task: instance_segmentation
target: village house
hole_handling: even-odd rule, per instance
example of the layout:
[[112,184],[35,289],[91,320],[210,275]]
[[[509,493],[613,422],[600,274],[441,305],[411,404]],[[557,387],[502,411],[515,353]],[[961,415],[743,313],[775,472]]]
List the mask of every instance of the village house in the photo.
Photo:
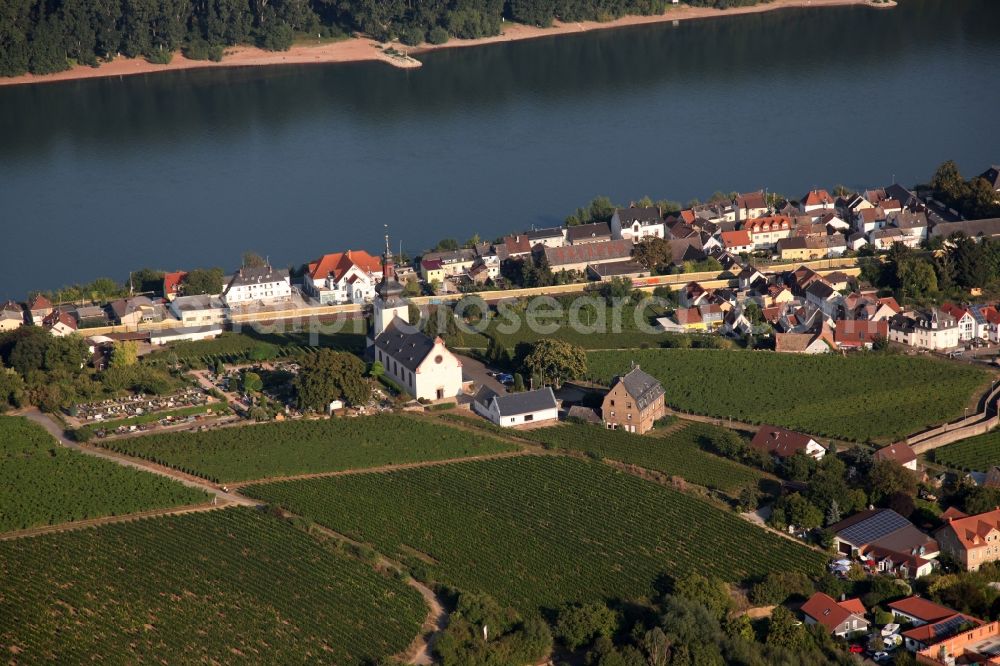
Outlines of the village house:
[[450,277],[459,276],[467,272],[473,265],[477,257],[476,250],[469,248],[458,249],[459,250],[427,252],[421,257],[422,261],[439,261],[441,266],[444,270],[445,276]]
[[222,298],[227,307],[231,308],[244,306],[252,304],[270,304],[291,300],[291,289],[290,278],[288,269],[277,269],[267,265],[256,267],[241,267],[233,277],[223,291]]
[[376,289],[376,297],[373,304],[373,326],[369,339],[370,357],[381,364],[387,377],[404,391],[418,400],[439,401],[453,399],[463,392],[462,362],[445,345],[440,337],[431,338],[409,323],[408,303],[401,297],[403,286],[394,278],[392,258],[386,236],[386,253],[383,258],[383,277]]
[[441,284],[445,281],[447,274],[445,269],[440,259],[433,259],[423,258],[420,262],[421,277],[424,282],[428,284],[436,283]]
[[629,372],[614,379],[610,389],[603,399],[602,408],[602,419],[607,429],[622,429],[628,432],[643,434],[651,430],[656,421],[664,417],[666,413],[664,388],[656,379],[641,370],[638,366],[634,366]]
[[186,271],[177,271],[175,272],[169,272],[164,274],[162,288],[163,297],[169,301],[171,301],[182,294],[183,282],[188,274]]
[[370,302],[374,297],[374,290],[381,271],[381,261],[364,250],[349,250],[345,252],[326,254],[308,265],[303,280],[305,291],[317,299],[321,305],[354,303],[359,304]]
[[791,219],[787,216],[775,215],[766,217],[756,218],[747,221],[743,228],[749,233],[755,250],[774,248],[780,239],[787,238],[792,235],[792,226]]
[[575,271],[584,272],[588,266],[621,261],[631,257],[633,244],[631,240],[621,239],[595,243],[577,244],[569,246],[556,248],[544,248],[544,255],[549,267],[553,272],[564,271]]
[[914,239],[919,243],[927,238],[929,226],[926,212],[922,211],[911,212],[909,211],[898,211],[891,213],[887,213],[887,220],[889,224],[900,230],[901,233],[909,239]]
[[826,330],[825,326],[821,331],[802,333],[775,333],[775,352],[782,353],[815,354],[828,353],[835,344],[831,336],[824,335]]
[[871,349],[877,339],[888,340],[888,324],[885,320],[879,321],[848,319],[850,320],[837,320],[833,321],[834,335],[834,340],[838,348],[848,350]]
[[154,329],[149,331],[149,340],[152,345],[160,346],[175,342],[188,341],[196,341],[210,339],[220,336],[224,329],[219,325],[213,326],[199,326],[172,328]]
[[880,207],[875,207],[871,208],[864,208],[857,211],[854,220],[854,227],[857,231],[868,234],[886,227],[887,218],[884,210]]
[[887,610],[893,614],[898,624],[910,624],[916,627],[931,624],[955,615],[957,611],[918,596],[911,596],[887,603]]
[[505,236],[502,242],[498,244],[494,248],[499,260],[502,262],[512,259],[520,259],[528,256],[532,254],[532,247],[529,240],[525,234]]
[[622,209],[615,209],[610,222],[613,239],[627,239],[637,243],[646,238],[666,238],[666,226],[658,207],[631,207]]
[[917,458],[916,454],[910,446],[904,442],[899,442],[879,449],[874,453],[873,458],[874,462],[885,461],[890,461],[912,471],[917,471],[918,467]]
[[622,260],[600,264],[590,264],[587,268],[588,277],[600,281],[607,281],[616,278],[623,278],[636,279],[647,276],[651,273],[646,267],[639,263],[631,260]]
[[102,306],[95,305],[77,307],[74,313],[77,324],[79,328],[89,328],[106,326],[108,323],[108,316],[106,311]]
[[802,236],[793,236],[787,238],[779,239],[776,244],[776,249],[780,259],[784,261],[810,260],[822,256],[822,253],[812,249],[808,246],[806,237]]
[[766,284],[767,280],[766,276],[760,271],[752,266],[746,266],[737,276],[738,284],[738,288],[742,291],[748,290],[756,286],[760,283]]
[[856,252],[860,250],[864,247],[869,244],[866,233],[860,231],[847,235],[846,244],[848,250]]
[[54,309],[52,302],[42,294],[37,294],[28,301],[28,309],[31,319],[31,323],[37,325],[41,325],[46,316],[52,313]]
[[959,627],[958,633],[954,633],[948,638],[939,641],[917,652],[917,663],[929,666],[956,666],[956,664],[980,664],[990,666],[997,666],[997,649],[1000,644],[1000,622],[995,621],[972,627]]
[[969,341],[977,337],[976,324],[976,320],[971,311],[964,307],[947,302],[941,305],[941,311],[949,315],[955,319],[958,328],[959,340],[961,342]]
[[821,592],[815,592],[800,608],[806,625],[818,624],[823,626],[831,635],[839,637],[847,637],[857,633],[864,633],[868,631],[870,625],[865,616],[866,610],[858,597],[838,602],[831,597]]
[[21,305],[12,301],[8,301],[0,307],[0,333],[16,329],[25,324],[25,318],[24,311]]
[[735,253],[747,253],[753,251],[753,242],[748,231],[744,229],[745,230],[727,231],[720,234],[722,245],[727,251]]
[[44,328],[52,335],[56,337],[64,337],[75,333],[78,329],[78,321],[68,311],[57,307],[42,320],[41,325]]
[[819,310],[826,316],[831,318],[835,316],[842,299],[841,295],[825,280],[820,279],[812,282],[805,291],[805,296],[806,302]]
[[525,235],[532,249],[540,245],[544,247],[561,247],[567,244],[565,227],[551,227],[553,228],[534,229],[525,233]]
[[111,316],[115,324],[130,327],[134,327],[142,323],[155,323],[163,320],[166,315],[165,309],[161,303],[155,303],[146,296],[138,296],[126,299],[117,299],[110,304]]
[[224,323],[227,318],[227,311],[225,303],[218,296],[206,295],[179,296],[170,303],[170,309],[173,314],[185,327],[196,326],[212,326]]
[[891,509],[869,509],[855,514],[827,528],[834,536],[834,545],[837,552],[849,556],[859,556],[869,548],[876,547],[895,553],[918,555],[927,561],[937,557],[939,553],[938,542],[919,530],[908,520]]
[[973,515],[967,515],[954,510],[948,515],[946,524],[934,532],[943,552],[949,553],[965,570],[976,571],[984,563],[1000,560],[1000,509]]
[[809,212],[817,210],[833,209],[835,201],[833,197],[825,190],[821,189],[812,190],[804,197],[800,200],[800,207],[803,212]]
[[953,349],[959,345],[959,330],[958,325],[954,317],[936,308],[928,310],[919,310],[909,314],[899,314],[889,319],[889,340],[910,346],[932,350]]
[[825,455],[826,449],[810,436],[777,426],[767,425],[761,425],[751,442],[750,446],[757,450],[771,455],[779,459],[784,459],[800,453],[818,460]]
[[733,200],[733,206],[736,216],[736,220],[741,222],[751,219],[762,217],[767,213],[768,209],[763,191],[740,194]]
[[580,245],[592,243],[602,243],[612,240],[612,230],[607,222],[594,223],[571,226],[567,228],[566,236],[567,242],[571,245]]
[[872,572],[904,578],[915,579],[931,574],[935,567],[935,562],[913,553],[905,552],[899,552],[878,546],[866,546],[859,553],[861,558]]
[[695,307],[701,304],[707,300],[709,295],[708,291],[703,288],[698,282],[689,282],[678,293],[679,304],[683,307]]
[[930,236],[938,238],[947,239],[956,233],[960,233],[971,239],[977,240],[984,237],[995,238],[1000,237],[1000,218],[988,218],[979,220],[952,222],[938,222],[930,232]]
[[475,412],[502,427],[513,427],[521,425],[552,422],[558,420],[558,404],[551,388],[547,387],[530,391],[501,395],[484,386],[476,394],[473,400],[472,407]]
[[982,620],[963,613],[956,612],[951,615],[936,621],[906,630],[901,634],[904,640],[904,647],[913,652],[918,652],[932,647],[956,635],[985,624]]

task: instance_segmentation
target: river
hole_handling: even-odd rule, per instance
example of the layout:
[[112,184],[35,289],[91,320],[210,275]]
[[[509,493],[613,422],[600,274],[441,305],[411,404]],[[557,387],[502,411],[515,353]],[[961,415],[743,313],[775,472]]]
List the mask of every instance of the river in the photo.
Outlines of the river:
[[995,0],[902,0],[895,10],[854,7],[799,9],[603,31],[425,54],[423,69],[405,71],[374,63],[193,71],[0,88],[0,299],[106,276],[125,281],[130,270],[146,266],[168,270],[214,265],[232,270],[244,250],[255,250],[278,265],[302,264],[323,253],[351,248],[379,249],[384,224],[411,254],[443,238],[493,237],[512,230],[559,224],[569,212],[601,193],[623,203],[646,195],[683,201],[714,192],[763,188],[797,197],[813,186],[870,186],[927,181],[939,162],[951,158],[970,176],[1000,161],[1000,3]]

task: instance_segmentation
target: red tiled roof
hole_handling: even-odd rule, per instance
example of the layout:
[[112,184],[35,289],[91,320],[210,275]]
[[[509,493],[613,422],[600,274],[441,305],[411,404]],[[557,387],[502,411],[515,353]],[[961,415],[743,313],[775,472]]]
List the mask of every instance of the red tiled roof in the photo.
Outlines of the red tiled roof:
[[703,320],[702,315],[698,308],[689,308],[685,309],[677,309],[675,312],[675,318],[680,325],[699,323]]
[[783,215],[775,215],[764,217],[751,219],[746,222],[743,228],[751,234],[772,231],[787,230],[791,229],[791,218]]
[[546,247],[544,252],[550,266],[555,267],[570,264],[621,259],[630,257],[634,246],[631,240],[622,239],[571,246],[557,247]]
[[42,294],[37,294],[29,301],[28,306],[29,310],[34,311],[53,308],[53,303]]
[[[859,599],[853,599],[838,603],[831,597],[821,592],[817,592],[801,606],[801,611],[832,632],[841,624],[855,614],[864,615],[864,608]],[[860,614],[856,611],[858,607],[862,608]]]
[[941,305],[940,309],[954,317],[957,321],[967,314],[969,314],[967,309],[961,306],[948,302]]
[[746,193],[739,195],[736,199],[736,203],[739,208],[766,208],[767,206],[763,193],[759,191],[757,192]]
[[752,243],[749,233],[745,230],[740,230],[736,231],[727,231],[721,233],[721,238],[725,247],[735,247],[751,245]]
[[335,280],[339,280],[352,266],[356,266],[363,272],[374,275],[381,272],[382,266],[380,258],[371,255],[363,250],[350,250],[346,252],[326,254],[316,261],[309,264],[308,268],[311,278],[315,281],[324,280],[331,274]]
[[443,268],[442,260],[438,259],[424,259],[421,262],[422,269],[430,271],[433,270],[439,270]]
[[804,206],[821,205],[825,204],[832,205],[834,201],[830,194],[825,190],[819,189],[821,190],[812,190],[804,197],[802,202]]
[[187,274],[184,270],[175,272],[165,273],[163,279],[163,294],[166,296],[179,293],[180,286]]
[[880,449],[873,455],[874,460],[878,461],[887,460],[896,462],[902,466],[916,460],[916,455],[910,446],[904,442],[899,442]]
[[877,561],[881,561],[887,559],[891,561],[894,569],[904,564],[907,566],[910,575],[915,577],[917,570],[927,564],[929,560],[914,554],[907,553],[903,553],[886,548],[877,546],[868,546],[862,550],[863,557]]
[[680,211],[680,217],[685,223],[689,224],[693,223],[696,218],[696,216],[692,210],[689,209]]
[[923,622],[934,622],[946,617],[953,615],[957,612],[952,609],[933,602],[921,597],[911,596],[900,600],[891,602],[887,605],[890,610],[894,610],[915,618]]
[[899,201],[895,199],[886,199],[881,202],[881,208],[884,210],[892,210],[901,209],[901,205]]
[[940,520],[944,521],[948,521],[950,519],[967,517],[968,514],[965,513],[956,507],[952,506],[947,509],[939,516]]
[[996,531],[1000,532],[1000,509],[994,509],[993,511],[972,515],[962,518],[954,518],[948,521],[942,530],[952,530],[960,545],[966,550],[977,549],[988,545],[986,538],[990,533]]
[[902,632],[902,636],[928,646],[937,644],[958,633],[958,628],[967,623],[977,627],[986,624],[982,620],[960,613],[954,612],[949,616]]
[[767,452],[782,458],[791,456],[798,452],[805,452],[808,445],[812,438],[807,435],[776,426],[762,425],[751,442],[751,446],[756,449]]
[[856,348],[872,344],[876,337],[888,338],[888,320],[879,321],[861,320],[839,320],[834,322],[834,340],[838,346]]

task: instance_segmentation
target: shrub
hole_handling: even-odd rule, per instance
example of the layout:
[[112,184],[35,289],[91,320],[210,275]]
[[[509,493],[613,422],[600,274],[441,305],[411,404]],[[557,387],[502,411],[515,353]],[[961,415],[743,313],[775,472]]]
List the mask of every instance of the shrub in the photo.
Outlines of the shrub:
[[428,37],[428,42],[435,45],[445,44],[449,39],[449,35],[447,31],[440,26],[436,26],[430,30]]
[[294,37],[294,33],[291,27],[283,23],[273,22],[258,35],[258,45],[265,50],[276,51],[285,51],[290,49],[293,43]]
[[147,62],[153,64],[166,65],[172,62],[173,52],[162,48],[149,54],[146,57]]
[[400,37],[400,42],[410,46],[416,46],[422,43],[425,35],[423,29],[415,25],[413,25],[404,30]]

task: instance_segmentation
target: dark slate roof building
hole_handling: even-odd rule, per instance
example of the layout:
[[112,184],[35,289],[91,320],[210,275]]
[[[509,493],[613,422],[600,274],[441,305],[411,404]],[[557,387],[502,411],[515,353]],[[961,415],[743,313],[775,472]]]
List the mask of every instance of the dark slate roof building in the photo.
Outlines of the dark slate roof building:
[[621,382],[629,394],[637,404],[640,410],[644,409],[658,398],[666,394],[660,382],[637,366],[624,375],[619,377],[617,381]]
[[398,318],[393,318],[382,333],[375,338],[375,346],[410,371],[415,372],[420,365],[433,349],[435,345],[435,340]]
[[567,228],[567,240],[570,244],[589,243],[611,240],[611,232],[610,225],[606,222],[595,223],[572,226]]

